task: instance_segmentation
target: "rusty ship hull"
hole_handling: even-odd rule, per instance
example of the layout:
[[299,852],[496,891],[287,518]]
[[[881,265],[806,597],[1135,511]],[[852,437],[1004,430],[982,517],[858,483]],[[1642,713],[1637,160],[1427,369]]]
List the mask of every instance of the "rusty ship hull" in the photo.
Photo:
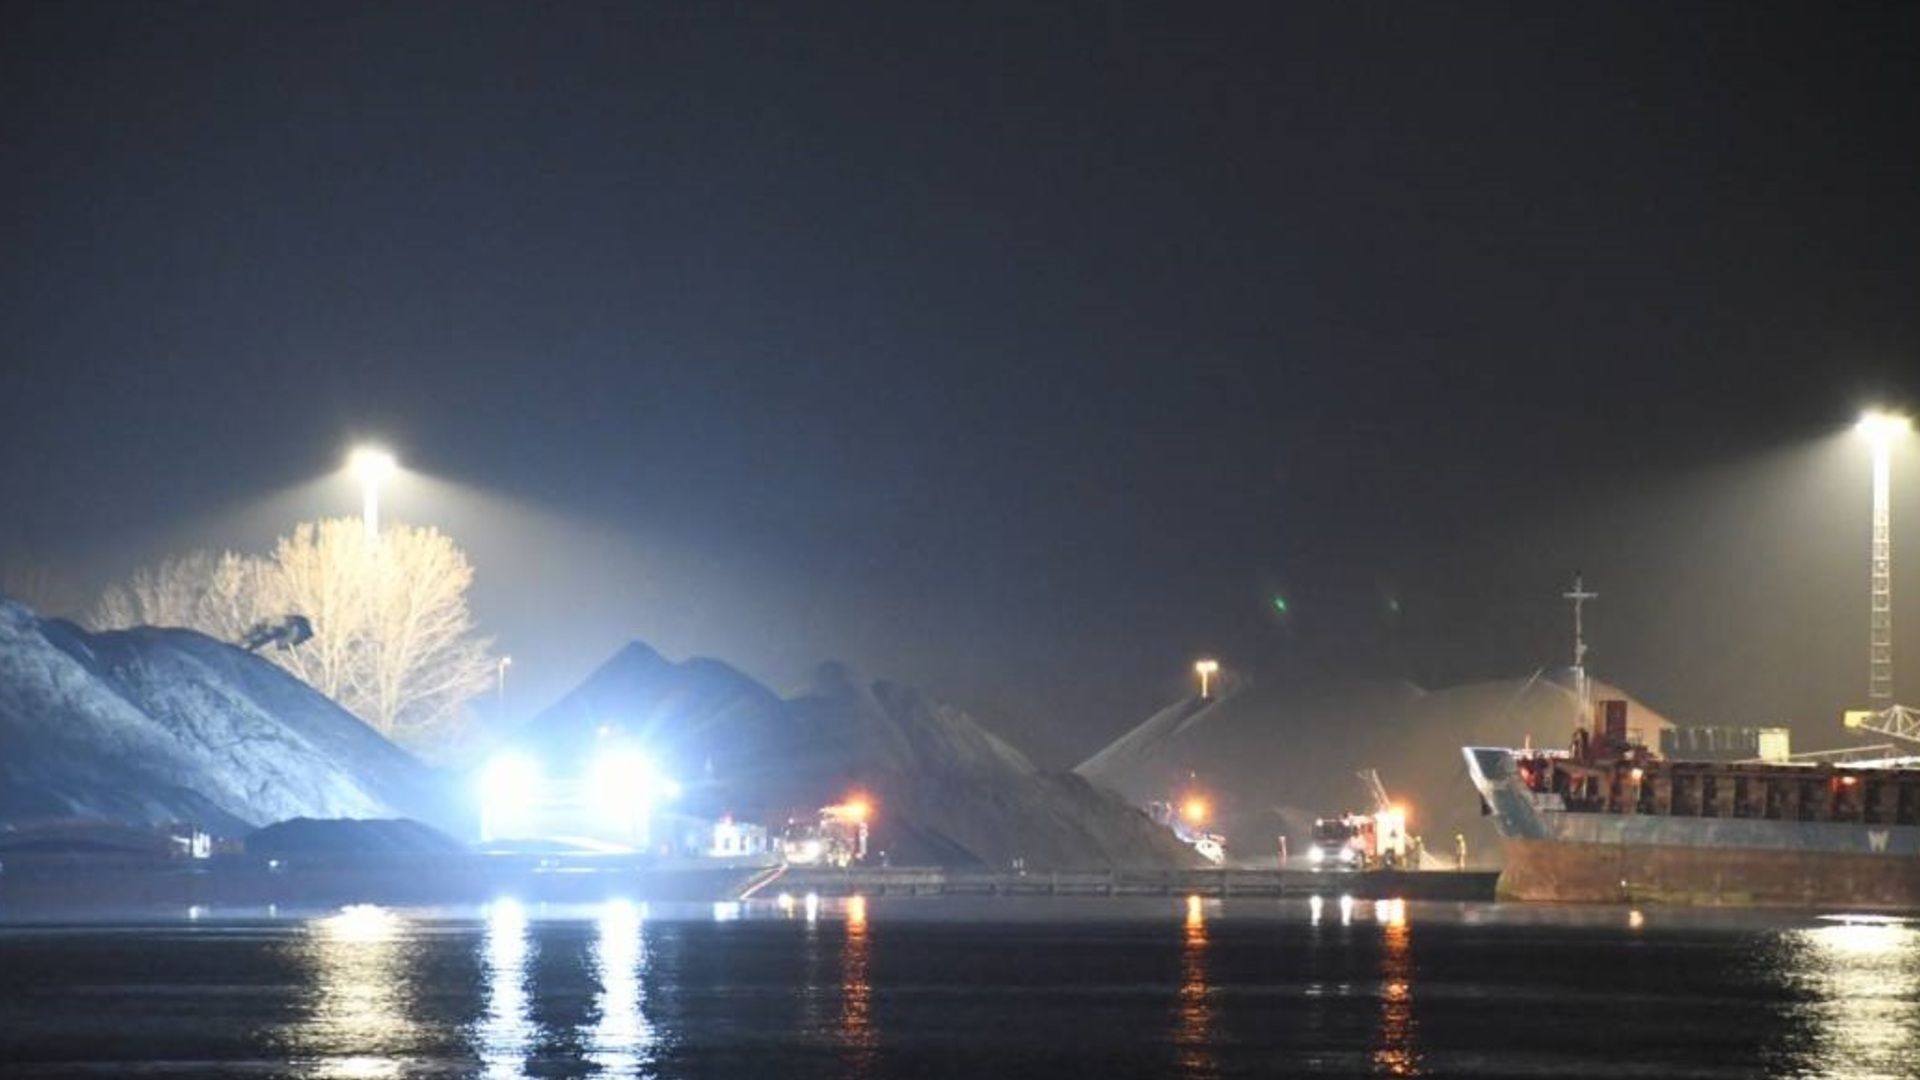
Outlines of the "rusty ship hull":
[[1470,776],[1503,838],[1505,865],[1498,886],[1502,898],[1537,901],[1760,905],[1889,910],[1920,910],[1920,770],[1778,766],[1733,768],[1721,763],[1645,761],[1588,766],[1511,748],[1464,748]]

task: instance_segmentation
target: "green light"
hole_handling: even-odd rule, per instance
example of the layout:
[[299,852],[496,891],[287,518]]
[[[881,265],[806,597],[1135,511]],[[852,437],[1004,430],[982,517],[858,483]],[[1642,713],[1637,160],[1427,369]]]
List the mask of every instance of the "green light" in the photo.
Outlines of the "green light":
[[1286,600],[1283,596],[1275,595],[1271,601],[1273,607],[1276,612],[1283,615],[1288,613],[1289,608]]

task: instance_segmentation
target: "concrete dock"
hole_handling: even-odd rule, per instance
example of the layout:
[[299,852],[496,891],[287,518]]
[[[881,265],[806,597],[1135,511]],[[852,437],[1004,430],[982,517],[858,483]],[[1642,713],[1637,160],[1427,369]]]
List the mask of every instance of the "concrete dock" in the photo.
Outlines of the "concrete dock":
[[1246,869],[1040,871],[1025,873],[934,868],[860,868],[843,869],[792,868],[755,890],[761,896],[769,890],[835,896],[858,894],[877,896],[1003,895],[1108,897],[1189,895],[1212,897],[1273,897],[1347,894],[1357,899],[1494,900],[1498,871],[1419,871],[1315,872],[1300,870]]

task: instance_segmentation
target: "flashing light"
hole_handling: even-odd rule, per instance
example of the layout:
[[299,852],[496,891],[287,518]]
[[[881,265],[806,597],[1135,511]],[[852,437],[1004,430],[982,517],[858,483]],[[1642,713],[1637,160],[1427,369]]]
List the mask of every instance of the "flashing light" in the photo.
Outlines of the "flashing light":
[[1191,796],[1184,801],[1181,808],[1182,817],[1189,823],[1193,825],[1200,825],[1205,823],[1209,817],[1210,807],[1205,798],[1198,796]]

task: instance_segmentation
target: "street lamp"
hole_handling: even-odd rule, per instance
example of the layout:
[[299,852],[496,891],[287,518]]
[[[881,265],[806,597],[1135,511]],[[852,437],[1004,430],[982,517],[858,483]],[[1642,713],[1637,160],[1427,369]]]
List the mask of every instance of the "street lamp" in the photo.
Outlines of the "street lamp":
[[1872,520],[1870,542],[1870,642],[1869,701],[1892,703],[1892,612],[1890,556],[1890,474],[1892,445],[1910,431],[1910,421],[1904,416],[1878,411],[1870,411],[1862,416],[1855,430],[1868,439],[1872,453]]
[[354,450],[350,458],[350,466],[361,483],[363,499],[363,521],[369,541],[377,541],[379,534],[379,486],[397,470],[397,462],[391,453],[375,447],[362,447]]
[[497,701],[504,703],[504,686],[507,670],[512,662],[512,656],[504,655],[497,660]]
[[1219,671],[1219,665],[1217,661],[1209,658],[1196,661],[1194,669],[1200,681],[1199,688],[1199,695],[1201,699],[1208,699],[1210,695],[1211,678]]

